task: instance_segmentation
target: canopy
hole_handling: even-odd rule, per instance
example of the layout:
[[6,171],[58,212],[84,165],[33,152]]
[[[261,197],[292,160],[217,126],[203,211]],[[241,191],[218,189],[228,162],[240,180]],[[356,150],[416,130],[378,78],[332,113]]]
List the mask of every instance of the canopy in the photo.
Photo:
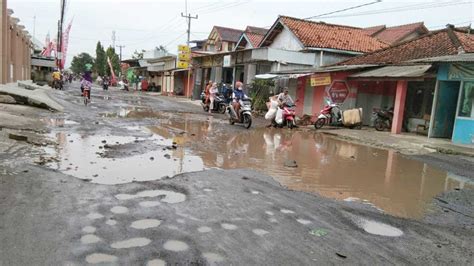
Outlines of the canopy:
[[430,69],[432,65],[421,65],[399,66],[387,66],[368,71],[355,74],[348,77],[352,78],[416,78],[424,76],[426,72]]

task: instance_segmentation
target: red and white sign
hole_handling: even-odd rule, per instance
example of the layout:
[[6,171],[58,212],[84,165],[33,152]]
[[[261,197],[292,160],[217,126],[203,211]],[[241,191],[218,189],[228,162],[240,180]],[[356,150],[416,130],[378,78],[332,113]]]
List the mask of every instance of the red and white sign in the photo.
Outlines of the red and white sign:
[[331,85],[331,86],[328,92],[330,98],[333,103],[344,103],[344,102],[347,98],[349,94],[349,87],[345,81],[334,81]]

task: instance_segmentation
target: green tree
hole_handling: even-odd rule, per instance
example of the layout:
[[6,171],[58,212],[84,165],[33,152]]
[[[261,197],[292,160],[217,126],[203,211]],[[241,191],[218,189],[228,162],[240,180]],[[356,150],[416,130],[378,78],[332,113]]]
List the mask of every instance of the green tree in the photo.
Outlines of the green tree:
[[107,70],[107,63],[106,54],[104,50],[104,48],[99,41],[97,44],[96,49],[95,72],[96,71],[98,75],[102,76],[106,74]]
[[73,72],[77,74],[81,73],[85,71],[85,66],[86,64],[90,64],[94,65],[94,58],[89,54],[84,52],[74,57],[73,58],[71,64],[71,68],[70,68]]
[[[105,59],[109,58],[111,62],[115,75],[119,75],[118,74],[120,71],[120,61],[119,57],[116,53],[114,48],[113,47],[109,47],[108,49],[107,47],[106,54],[107,58]],[[109,65],[107,64],[107,72],[110,76],[111,75],[111,71]]]
[[134,52],[132,56],[133,59],[143,59],[144,54],[145,50],[143,48],[140,52],[136,50]]

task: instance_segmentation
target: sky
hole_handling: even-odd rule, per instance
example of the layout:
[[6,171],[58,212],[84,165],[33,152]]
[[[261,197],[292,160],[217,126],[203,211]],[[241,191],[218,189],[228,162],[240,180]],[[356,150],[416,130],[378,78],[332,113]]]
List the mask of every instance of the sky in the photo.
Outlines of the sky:
[[[187,23],[185,18],[181,17],[181,13],[185,11],[185,0],[66,0],[67,4],[65,24],[72,22],[66,66],[70,64],[72,57],[82,52],[87,52],[94,56],[97,40],[107,47],[112,45],[112,32],[115,31],[116,40],[114,45],[123,45],[122,59],[130,58],[134,51],[143,49],[148,50],[160,45],[166,46],[169,51],[175,53],[179,44],[185,44]],[[248,25],[263,27],[270,27],[280,15],[306,18],[377,1],[371,0],[293,0],[187,0],[187,11],[192,15],[198,15],[198,19],[193,19],[191,26],[191,39],[206,39],[214,25],[243,29]],[[428,29],[442,29],[447,23],[465,27],[474,21],[474,0],[419,0],[415,1],[383,0],[370,5],[316,18],[313,20],[337,24],[366,27],[384,24],[390,26],[424,21]],[[43,43],[48,33],[55,37],[60,11],[60,0],[7,0],[7,7],[13,9],[14,14],[32,35]]]

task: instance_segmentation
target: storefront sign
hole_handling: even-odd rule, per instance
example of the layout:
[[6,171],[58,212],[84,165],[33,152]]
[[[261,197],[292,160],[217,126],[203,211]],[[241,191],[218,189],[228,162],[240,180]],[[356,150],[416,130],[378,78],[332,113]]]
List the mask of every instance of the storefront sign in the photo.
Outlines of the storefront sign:
[[231,65],[231,55],[226,55],[225,57],[224,55],[223,62],[223,67],[230,67]]
[[332,102],[335,103],[344,103],[349,94],[349,88],[346,82],[344,81],[337,81],[333,82],[328,92]]
[[316,75],[312,75],[310,79],[311,85],[313,87],[319,86],[323,86],[330,85],[331,83],[331,78],[330,74],[314,74]]
[[179,53],[178,56],[177,68],[184,69],[189,67],[189,63],[191,59],[191,54],[189,46],[183,45],[179,45],[178,48]]

